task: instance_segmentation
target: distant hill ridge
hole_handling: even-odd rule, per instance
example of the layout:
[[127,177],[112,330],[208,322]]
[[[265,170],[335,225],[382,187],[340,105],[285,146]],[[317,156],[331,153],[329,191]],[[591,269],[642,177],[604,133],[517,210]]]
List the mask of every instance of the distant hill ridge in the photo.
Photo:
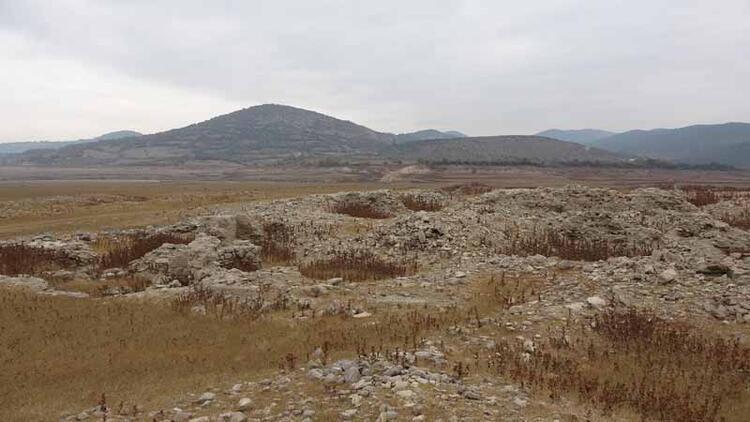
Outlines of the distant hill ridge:
[[565,130],[555,129],[551,129],[536,134],[536,135],[566,141],[580,143],[586,145],[590,145],[599,140],[616,134],[607,130],[592,129]]
[[592,148],[575,143],[537,136],[490,136],[486,137],[471,137],[460,139],[420,141],[398,146],[393,155],[413,160],[435,163],[496,164],[572,164],[577,163],[622,164],[628,162],[628,157],[596,148]]
[[696,165],[704,165],[713,163],[742,168],[750,168],[750,123],[731,122],[722,124],[702,124],[673,129],[633,130],[621,133],[613,133],[594,129],[576,130],[550,130],[538,133],[556,139],[576,142],[614,152],[675,162]]
[[634,130],[601,139],[593,143],[595,146],[613,151],[693,164],[713,162],[740,167],[750,167],[750,123],[732,123],[720,124],[703,124],[674,129]]
[[265,104],[236,111],[184,127],[154,134],[82,144],[70,145],[54,150],[29,151],[13,159],[17,163],[44,165],[137,165],[183,164],[200,161],[220,161],[244,164],[266,164],[286,160],[296,160],[315,157],[377,157],[385,150],[398,143],[429,139],[433,137],[450,138],[466,136],[459,132],[441,132],[433,129],[398,135],[376,131],[349,121],[339,119],[316,112],[279,104]]
[[447,131],[443,132],[435,129],[428,129],[409,133],[405,133],[396,135],[396,139],[397,143],[405,143],[417,141],[441,139],[447,139],[464,138],[468,136],[458,131]]
[[122,130],[120,131],[110,132],[94,138],[88,139],[83,139],[72,141],[34,141],[16,142],[0,143],[0,154],[15,154],[38,149],[58,149],[68,145],[105,140],[110,140],[142,136],[140,132],[129,130]]
[[284,105],[264,104],[232,112],[181,128],[145,135],[127,131],[108,134],[93,140],[77,141],[56,149],[47,148],[3,155],[2,163],[11,165],[98,166],[121,165],[186,165],[194,163],[230,163],[242,165],[260,165],[286,163],[334,162],[338,159],[369,160],[391,159],[475,163],[526,163],[543,164],[582,163],[619,164],[633,162],[633,156],[644,156],[690,163],[706,163],[714,161],[747,166],[750,149],[750,125],[741,123],[696,126],[674,130],[634,131],[597,138],[611,132],[592,129],[573,131],[546,131],[559,137],[569,136],[590,143],[593,147],[548,137],[530,136],[467,137],[460,132],[429,129],[410,133],[395,134],[376,131],[353,122],[339,119],[320,113]]

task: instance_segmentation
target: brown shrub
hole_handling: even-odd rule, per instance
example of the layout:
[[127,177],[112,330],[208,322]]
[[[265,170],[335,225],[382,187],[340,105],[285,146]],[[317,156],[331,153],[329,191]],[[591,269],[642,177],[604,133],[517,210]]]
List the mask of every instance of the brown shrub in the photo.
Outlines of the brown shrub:
[[416,262],[395,262],[387,261],[367,251],[355,251],[353,252],[337,252],[330,258],[317,260],[299,266],[300,273],[310,278],[324,280],[341,276],[344,280],[353,282],[368,281],[405,276],[416,272]]
[[100,257],[98,265],[99,269],[103,270],[116,267],[121,268],[127,267],[129,263],[144,256],[154,250],[167,243],[176,244],[187,244],[194,240],[193,235],[182,235],[167,233],[160,233],[148,236],[143,235],[129,236],[116,240],[106,238],[98,242],[99,244],[94,247],[105,250]]
[[611,257],[625,256],[630,257],[651,255],[657,242],[618,242],[606,240],[594,240],[573,238],[552,228],[543,229],[533,228],[529,234],[521,234],[520,230],[515,226],[508,229],[509,238],[497,249],[497,253],[505,255],[527,256],[540,255],[550,257],[554,256],[564,259],[589,261],[605,260]]

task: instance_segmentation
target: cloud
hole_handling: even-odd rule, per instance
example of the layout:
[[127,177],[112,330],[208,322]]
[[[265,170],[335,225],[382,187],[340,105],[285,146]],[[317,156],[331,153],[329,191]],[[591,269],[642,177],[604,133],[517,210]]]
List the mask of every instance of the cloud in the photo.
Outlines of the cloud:
[[[620,129],[746,119],[750,106],[742,93],[750,90],[750,61],[743,52],[750,51],[749,4],[743,0],[725,0],[720,8],[702,1],[609,1],[556,0],[535,2],[434,0],[360,2],[339,0],[289,1],[183,1],[0,0],[0,29],[6,34],[3,48],[14,52],[0,59],[0,65],[10,61],[25,82],[17,84],[7,70],[1,83],[33,90],[41,85],[52,99],[77,88],[79,109],[75,115],[54,107],[54,100],[31,96],[12,104],[0,99],[0,113],[8,109],[45,110],[50,120],[63,120],[71,131],[80,126],[81,132],[105,126],[97,112],[117,106],[112,92],[128,93],[135,105],[106,120],[109,130],[135,124],[145,130],[159,130],[178,120],[179,103],[206,104],[195,108],[207,118],[229,106],[247,106],[264,102],[284,103],[314,109],[390,132],[428,127],[455,128],[473,134],[526,133],[551,127],[597,127]],[[48,85],[41,82],[50,71],[63,72],[48,62],[62,63],[68,76]],[[0,129],[0,140],[12,135],[37,132],[21,126]],[[77,72],[91,81],[87,86],[69,87]],[[143,104],[147,112],[139,112],[137,104]]]

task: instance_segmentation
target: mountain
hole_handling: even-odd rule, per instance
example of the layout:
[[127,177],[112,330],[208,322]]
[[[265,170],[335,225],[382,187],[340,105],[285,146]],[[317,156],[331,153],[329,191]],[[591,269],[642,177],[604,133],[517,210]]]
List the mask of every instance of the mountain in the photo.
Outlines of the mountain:
[[92,140],[96,141],[101,140],[113,140],[127,138],[143,136],[143,134],[136,131],[128,130],[122,130],[120,131],[110,132],[100,136],[92,139]]
[[0,143],[0,154],[16,154],[31,150],[46,149],[58,149],[66,146],[71,145],[102,140],[110,140],[142,136],[139,132],[128,130],[112,132],[90,139],[83,139],[72,141],[38,141],[20,142]]
[[532,164],[558,164],[595,163],[599,164],[614,163],[620,164],[628,162],[628,157],[599,149],[585,146],[575,143],[537,136],[492,136],[488,137],[470,137],[459,139],[420,141],[396,146],[393,154],[404,159],[437,163],[444,162],[448,163],[507,164],[525,163]]
[[727,124],[697,125],[674,129],[634,130],[604,138],[594,142],[594,146],[611,151],[655,158],[690,164],[701,164],[716,163],[739,167],[750,167],[750,124],[744,123],[725,123]]
[[395,143],[395,135],[377,132],[352,122],[338,119],[315,112],[283,105],[267,104],[240,110],[181,128],[135,138],[102,141],[68,146],[55,151],[30,151],[17,158],[20,163],[53,165],[126,165],[181,164],[197,161],[219,161],[249,164],[273,163],[284,159],[317,156],[371,156]]
[[468,136],[458,131],[446,131],[444,132],[433,129],[424,130],[408,133],[404,133],[396,135],[396,143],[405,143],[424,140],[445,139],[464,138]]
[[551,129],[536,134],[536,136],[541,136],[570,142],[574,142],[586,145],[590,145],[599,140],[615,135],[615,133],[610,131],[595,129],[563,130],[557,129]]

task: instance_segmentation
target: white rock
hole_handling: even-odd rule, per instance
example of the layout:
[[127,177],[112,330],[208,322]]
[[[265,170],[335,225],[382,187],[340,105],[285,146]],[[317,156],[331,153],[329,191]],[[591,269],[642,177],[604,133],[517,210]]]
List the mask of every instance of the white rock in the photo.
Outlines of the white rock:
[[239,400],[237,409],[241,411],[244,411],[250,409],[253,403],[252,399],[248,398],[243,398]]
[[587,298],[586,301],[588,305],[598,310],[600,310],[607,306],[608,303],[605,299],[598,296],[594,296]]
[[355,416],[357,412],[357,409],[351,409],[341,412],[341,416],[345,419],[349,419]]
[[566,308],[569,309],[574,312],[580,312],[585,308],[585,304],[582,302],[576,302],[565,305]]
[[221,415],[220,416],[220,420],[226,422],[245,422],[247,421],[247,417],[244,413],[240,412],[231,412],[229,413],[225,413]]
[[215,394],[210,392],[206,392],[201,395],[195,402],[199,404],[201,404],[209,402],[214,400],[216,396]]
[[662,282],[665,283],[670,283],[676,280],[678,276],[678,274],[676,270],[672,268],[663,271],[659,276]]

